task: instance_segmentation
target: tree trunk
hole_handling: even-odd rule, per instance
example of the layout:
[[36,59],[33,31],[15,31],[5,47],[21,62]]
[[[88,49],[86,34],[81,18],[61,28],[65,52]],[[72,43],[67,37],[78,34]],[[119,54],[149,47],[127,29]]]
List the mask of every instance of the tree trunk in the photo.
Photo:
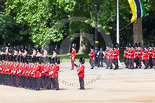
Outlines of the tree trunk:
[[89,51],[90,44],[88,40],[88,39],[85,38],[85,34],[84,33],[80,33],[80,42],[79,53],[89,53],[90,49]]
[[141,42],[143,45],[143,39],[142,26],[142,18],[140,18],[136,20],[133,24],[133,37],[134,43]]

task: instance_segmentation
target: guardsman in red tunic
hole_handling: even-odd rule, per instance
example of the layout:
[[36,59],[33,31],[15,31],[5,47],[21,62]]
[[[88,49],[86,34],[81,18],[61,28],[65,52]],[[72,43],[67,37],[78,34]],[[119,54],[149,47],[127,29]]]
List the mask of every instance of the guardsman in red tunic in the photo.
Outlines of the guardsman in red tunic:
[[58,72],[60,68],[59,66],[60,62],[60,59],[58,58],[56,59],[55,60],[55,67],[53,73],[52,72],[53,78],[53,88],[52,86],[53,90],[59,90],[58,76]]
[[40,87],[43,88],[45,87],[45,72],[44,67],[45,63],[43,61],[41,64],[41,76],[40,83]]
[[52,66],[50,72],[51,85],[51,89],[54,90],[54,82],[55,84],[54,79],[54,74],[53,74],[55,66],[55,60],[53,58],[51,61]]
[[30,62],[29,64],[28,77],[28,89],[32,89],[33,87],[33,80],[32,73],[34,69],[33,67],[33,63]]
[[152,57],[153,51],[153,47],[152,49],[153,45],[154,44],[150,44],[149,47],[149,51],[148,49],[149,53],[148,51],[149,55],[149,64],[147,64],[151,67],[149,68],[153,68]]
[[107,46],[106,49],[104,57],[105,63],[107,67],[105,68],[108,69],[108,54],[110,50],[109,46]]
[[141,66],[142,57],[143,49],[142,48],[142,44],[140,42],[138,45],[138,61],[137,59],[138,64],[138,68],[141,68],[142,64]]
[[19,87],[22,87],[20,86],[21,84],[21,78],[22,74],[21,76],[22,66],[22,62],[20,62],[19,65],[17,72],[17,75]]
[[34,76],[33,74],[34,78],[34,88],[32,89],[36,90],[40,90],[40,80],[41,74],[40,70],[41,68],[41,64],[40,66],[41,62],[40,64],[38,60],[37,63],[36,67],[34,71]]
[[134,69],[134,56],[135,54],[134,45],[135,44],[131,45],[131,49],[130,49],[128,54],[129,56],[129,69]]
[[90,53],[88,54],[90,58],[89,62],[91,66],[91,69],[95,68],[94,67],[95,55],[95,53],[92,46],[90,49]]
[[74,66],[76,66],[74,62],[75,62],[76,56],[76,48],[75,44],[72,45],[72,49],[71,56],[70,54],[72,68],[70,69],[73,70],[74,68]]
[[23,68],[22,67],[23,71],[23,87],[26,88],[27,86],[27,73],[29,66],[29,62],[27,60],[27,64],[26,62]]
[[85,59],[82,57],[80,57],[79,61],[80,63],[80,67],[79,65],[78,71],[77,69],[79,79],[80,87],[79,89],[82,90],[86,89],[84,87],[84,73],[85,65],[84,67]]
[[24,78],[23,80],[24,76],[24,73],[26,61],[20,65],[21,67],[21,73],[20,74],[21,78],[19,79],[21,79],[20,83],[20,87],[24,88]]
[[5,63],[4,59],[1,64],[1,80],[0,78],[1,81],[2,86],[4,83],[4,61]]
[[18,75],[19,67],[19,63],[17,61],[16,65],[15,69],[16,67],[15,74],[15,87],[19,87],[19,80]]
[[154,67],[155,65],[155,45],[153,48],[152,60]]
[[47,89],[51,89],[51,85],[50,74],[49,76],[51,68],[50,60],[47,65],[46,72],[45,70],[46,76],[46,83],[47,81],[45,88]]
[[113,60],[113,62],[115,66],[114,70],[118,69],[119,65],[118,67],[118,62],[119,50],[119,44],[115,44],[117,45],[114,47]]
[[128,67],[128,56],[129,48],[129,44],[127,44],[126,49],[124,52],[124,60],[123,60],[126,67],[127,69]]
[[136,68],[138,68],[138,56],[139,58],[138,53],[138,43],[135,43],[135,56],[134,61],[136,65],[135,69]]
[[127,54],[127,61],[126,62],[128,70],[130,67],[130,55],[129,55],[131,51],[131,44],[128,44],[128,52],[126,52]]
[[145,45],[144,50],[142,57],[143,62],[145,66],[144,70],[145,69],[149,68],[148,67],[149,59],[149,50],[147,50],[147,45],[146,47]]
[[2,61],[0,61],[0,86],[2,83]]
[[113,54],[114,52],[112,48],[113,48],[113,45],[111,45],[110,48],[108,55],[108,68],[112,69],[113,67],[112,68],[113,58]]

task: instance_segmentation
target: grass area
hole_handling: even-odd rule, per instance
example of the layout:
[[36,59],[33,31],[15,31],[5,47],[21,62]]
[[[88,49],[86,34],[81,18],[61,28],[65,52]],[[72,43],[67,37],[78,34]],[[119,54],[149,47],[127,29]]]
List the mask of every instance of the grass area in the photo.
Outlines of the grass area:
[[[79,58],[82,57],[84,57],[86,62],[90,61],[89,60],[89,58],[88,54],[81,53],[77,53],[76,55],[76,59],[75,62],[79,62]],[[69,55],[65,54],[61,54],[57,56],[61,59],[61,62],[71,62],[70,57]]]
[[[84,57],[86,62],[89,62],[89,58],[88,54],[81,53],[77,53],[75,62],[79,62],[79,58],[82,57]],[[69,55],[65,54],[59,54],[58,56],[61,60],[61,62],[71,62],[70,57]],[[123,59],[123,53],[120,53],[120,60],[122,63]]]

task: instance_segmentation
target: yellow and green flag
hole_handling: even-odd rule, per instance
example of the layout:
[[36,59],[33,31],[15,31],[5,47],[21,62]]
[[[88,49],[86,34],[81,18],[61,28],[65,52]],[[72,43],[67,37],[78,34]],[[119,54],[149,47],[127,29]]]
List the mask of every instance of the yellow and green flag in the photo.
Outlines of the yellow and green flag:
[[128,0],[128,2],[129,2],[132,13],[131,23],[132,23],[137,19],[144,16],[145,12],[143,2],[142,4],[142,0]]

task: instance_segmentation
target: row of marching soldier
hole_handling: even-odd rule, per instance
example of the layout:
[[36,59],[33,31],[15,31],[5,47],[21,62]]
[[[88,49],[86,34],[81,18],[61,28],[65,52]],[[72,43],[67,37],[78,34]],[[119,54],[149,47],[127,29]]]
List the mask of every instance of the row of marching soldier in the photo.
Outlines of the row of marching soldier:
[[[108,68],[112,69],[113,67],[112,65],[114,64],[115,68],[114,66],[114,71],[115,70],[119,68],[118,64],[119,48],[119,44],[116,44],[113,48],[113,44],[109,44],[106,48],[106,51],[103,51],[103,50],[101,47],[97,54],[98,61],[97,62],[97,66],[99,67],[103,67],[103,57],[105,62],[105,63],[107,67],[105,68],[108,69]],[[90,53],[88,54],[90,58],[89,62],[92,70],[93,68],[94,70],[95,62],[95,55],[94,48],[92,45],[90,48]],[[76,67],[78,66],[74,63],[76,56],[76,46],[74,43],[72,46],[72,51],[70,55],[72,56],[70,56],[71,60],[72,68],[71,70],[74,70],[74,66]]]
[[[152,44],[148,44],[144,46],[144,49],[142,49],[142,44],[140,43],[136,43],[134,44],[128,44],[127,43],[126,48],[124,52],[124,59],[125,67],[129,69],[140,68],[142,68],[142,61],[144,65],[144,69],[153,68],[154,65],[155,67],[155,46]],[[103,67],[103,59],[104,57],[104,61],[106,65],[106,68],[104,69],[112,69],[114,64],[114,70],[117,70],[119,67],[119,59],[118,61],[119,57],[118,58],[119,54],[119,44],[116,44],[114,47],[113,44],[108,44],[110,45],[107,45],[106,49],[104,52],[102,48],[101,47],[97,54],[98,58],[98,65],[96,66],[101,67],[99,66]],[[94,67],[95,57],[95,53],[93,48],[91,48],[90,51],[89,55],[90,57],[90,61],[91,69],[95,68]]]
[[132,69],[137,68],[142,68],[142,60],[145,67],[144,68],[144,69],[153,68],[154,65],[155,67],[155,48],[153,44],[148,44],[144,46],[144,49],[142,49],[142,44],[140,43],[137,43],[133,44],[127,44],[126,49],[124,52],[124,61],[126,68]]
[[47,53],[45,47],[44,50],[43,57],[40,51],[40,47],[38,48],[33,48],[33,52],[31,56],[28,56],[27,53],[26,48],[20,48],[20,50],[17,50],[14,46],[13,50],[12,47],[9,45],[8,44],[5,48],[1,48],[0,55],[0,84],[2,85],[6,85],[11,86],[18,87],[35,90],[40,90],[40,88],[48,89],[59,90],[58,78],[58,74],[60,61],[55,52],[52,58],[47,56]]

